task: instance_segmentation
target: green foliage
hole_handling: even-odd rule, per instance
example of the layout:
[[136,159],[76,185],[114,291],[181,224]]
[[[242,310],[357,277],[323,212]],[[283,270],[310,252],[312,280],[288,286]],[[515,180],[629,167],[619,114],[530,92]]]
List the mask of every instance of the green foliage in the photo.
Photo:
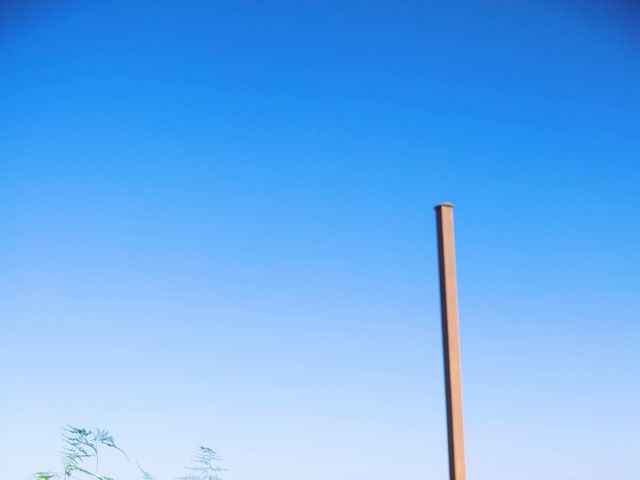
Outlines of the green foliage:
[[138,467],[142,475],[143,480],[154,480],[154,477],[148,472],[138,465]]
[[50,480],[59,478],[59,475],[51,472],[37,472],[34,476],[34,478],[42,480]]
[[[104,447],[114,449],[126,456],[122,450],[117,446],[111,434],[105,430],[97,429],[94,431],[76,427],[68,426],[63,430],[63,436],[65,443],[65,447],[63,448],[62,459],[64,475],[64,479],[80,477],[81,478],[85,477],[95,480],[113,480],[109,477],[98,474],[99,466],[99,457],[100,447]],[[84,466],[86,460],[95,459],[95,472],[89,470]]]
[[194,473],[192,473],[179,478],[179,480],[220,480],[218,473],[224,470],[216,465],[222,460],[212,449],[203,446],[199,446],[198,452],[192,459],[193,465],[186,468]]
[[[112,435],[106,430],[99,429],[91,430],[80,427],[67,426],[63,430],[64,445],[61,456],[62,466],[62,472],[48,471],[40,471],[35,473],[32,478],[36,480],[114,480],[113,478],[99,473],[100,467],[100,452],[105,449],[112,449],[118,452],[129,462],[129,459],[125,452],[117,445]],[[207,447],[200,446],[196,454],[192,459],[193,465],[186,468],[191,472],[179,480],[221,480],[218,473],[224,470],[217,466],[221,459],[213,450]],[[138,465],[143,480],[155,480],[151,474]]]

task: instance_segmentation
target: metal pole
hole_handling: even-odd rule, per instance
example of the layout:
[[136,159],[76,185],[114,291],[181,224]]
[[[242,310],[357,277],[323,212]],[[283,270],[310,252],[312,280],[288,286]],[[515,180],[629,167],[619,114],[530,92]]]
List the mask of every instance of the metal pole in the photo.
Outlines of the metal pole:
[[441,308],[442,322],[447,419],[449,463],[450,480],[466,480],[464,450],[463,416],[462,405],[462,388],[460,354],[456,276],[453,218],[453,205],[448,202],[435,206],[437,226]]

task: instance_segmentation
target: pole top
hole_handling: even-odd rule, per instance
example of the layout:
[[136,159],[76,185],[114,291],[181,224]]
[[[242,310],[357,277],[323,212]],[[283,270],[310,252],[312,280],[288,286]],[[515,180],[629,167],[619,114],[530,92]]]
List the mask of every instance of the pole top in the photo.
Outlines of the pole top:
[[445,202],[438,204],[434,207],[436,210],[443,207],[447,207],[452,208],[454,207],[453,203],[449,202]]

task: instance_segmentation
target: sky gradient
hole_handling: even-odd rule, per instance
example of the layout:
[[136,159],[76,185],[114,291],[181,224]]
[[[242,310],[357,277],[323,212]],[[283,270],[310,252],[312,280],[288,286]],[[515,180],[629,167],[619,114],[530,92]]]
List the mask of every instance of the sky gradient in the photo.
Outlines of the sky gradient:
[[[630,2],[168,2],[61,2],[2,2],[0,26],[0,432],[0,479],[25,480],[34,470],[58,468],[59,428],[66,424],[107,427],[135,460],[162,479],[176,477],[198,443],[214,447],[225,459],[225,480],[444,480],[447,476],[442,363],[433,204],[448,200],[455,204],[468,478],[475,480],[591,480],[636,478],[640,435],[640,252],[640,11]],[[121,463],[114,470],[136,473]]]

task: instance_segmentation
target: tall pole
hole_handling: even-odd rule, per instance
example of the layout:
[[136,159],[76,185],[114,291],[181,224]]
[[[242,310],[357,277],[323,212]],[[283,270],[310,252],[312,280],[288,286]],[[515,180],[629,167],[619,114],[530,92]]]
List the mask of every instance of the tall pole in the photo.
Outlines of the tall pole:
[[448,202],[435,206],[436,211],[441,308],[444,358],[448,443],[450,480],[466,480],[464,450],[463,416],[462,405],[462,390],[457,295],[453,217],[453,205]]

